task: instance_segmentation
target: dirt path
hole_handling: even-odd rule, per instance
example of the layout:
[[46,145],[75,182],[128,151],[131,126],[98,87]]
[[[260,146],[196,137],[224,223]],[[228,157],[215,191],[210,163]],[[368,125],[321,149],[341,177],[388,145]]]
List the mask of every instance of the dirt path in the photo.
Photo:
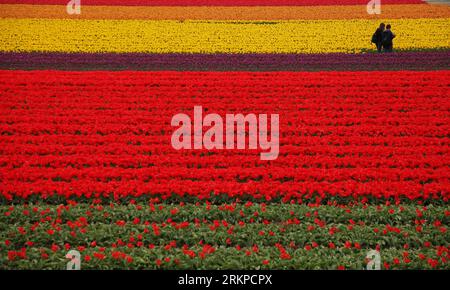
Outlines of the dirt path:
[[450,5],[450,0],[430,0],[428,1],[426,0],[424,1],[430,4],[439,4]]

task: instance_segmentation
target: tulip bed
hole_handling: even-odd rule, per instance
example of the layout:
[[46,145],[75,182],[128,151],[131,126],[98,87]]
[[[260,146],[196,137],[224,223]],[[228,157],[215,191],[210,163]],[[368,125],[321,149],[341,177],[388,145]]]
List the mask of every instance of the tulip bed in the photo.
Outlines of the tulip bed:
[[366,255],[372,248],[380,251],[383,269],[448,269],[450,256],[448,245],[450,234],[447,229],[450,219],[450,212],[447,205],[423,205],[412,203],[386,203],[375,205],[356,202],[344,205],[333,202],[326,204],[302,204],[257,203],[239,201],[215,204],[209,202],[181,203],[161,203],[157,198],[149,202],[133,201],[126,203],[106,203],[99,200],[81,203],[69,200],[65,205],[37,203],[0,206],[1,226],[0,263],[3,268],[64,269],[66,262],[64,254],[71,249],[77,249],[82,255],[81,268],[86,269],[297,269],[362,269],[366,267]]
[[416,70],[420,71],[435,70],[445,70],[450,68],[450,50],[436,51],[401,52],[393,54],[385,54],[379,55],[370,53],[364,54],[250,54],[121,54],[109,54],[105,53],[93,54],[74,53],[69,55],[62,53],[32,53],[28,54],[16,53],[0,53],[0,69],[31,70],[47,69],[73,71],[93,71],[97,70],[118,71],[128,70],[135,71],[378,71],[387,71]]
[[[1,71],[2,82],[1,153],[1,268],[61,269],[65,266],[64,252],[75,248],[83,254],[83,269],[149,269],[166,268],[225,269],[229,268],[252,269],[363,269],[368,250],[379,249],[385,269],[447,269],[449,256],[448,160],[448,104],[447,100],[448,72],[295,72],[223,72],[94,72],[90,73],[43,71],[17,72]],[[190,111],[199,99],[210,112],[275,110],[282,113],[280,128],[280,157],[270,162],[259,161],[258,152],[250,150],[238,151],[177,151],[170,146],[170,119],[177,111]],[[385,77],[392,79],[390,87],[377,86],[377,96],[370,94],[372,82],[381,84]],[[274,96],[277,105],[269,104]]]
[[[0,18],[0,38],[4,40],[0,44],[0,51],[17,52],[43,52],[94,53],[104,52],[109,53],[205,53],[209,54],[220,53],[355,53],[366,52],[370,45],[371,31],[379,25],[379,20],[356,19],[320,20],[260,21],[211,21],[191,20],[187,21],[165,20],[152,21],[142,20],[130,20],[126,21],[109,20],[39,19],[32,18],[20,19]],[[450,32],[447,18],[434,18],[432,19],[396,19],[394,23],[398,34],[403,36],[396,41],[396,49],[404,51],[443,49],[449,48],[448,36]]]
[[[379,251],[382,269],[450,269],[450,161],[450,108],[449,95],[450,79],[449,6],[428,4],[418,0],[382,0],[382,15],[368,15],[364,0],[82,0],[81,15],[68,14],[63,0],[0,0],[0,198],[0,269],[66,269],[68,251],[79,251],[82,269],[367,269],[374,261],[369,251]],[[204,114],[280,114],[280,146],[277,160],[260,160],[261,149],[227,150],[176,150],[171,146],[172,116],[182,113],[192,116],[194,106],[201,106]],[[393,53],[376,54],[370,39],[380,22],[391,23],[396,36]]]
[[[0,71],[2,93],[1,137],[2,144],[0,162],[2,173],[1,194],[8,200],[33,196],[70,198],[74,196],[121,198],[125,196],[160,195],[164,198],[175,196],[207,198],[220,195],[231,197],[250,195],[257,199],[284,201],[331,197],[433,199],[448,202],[449,194],[448,165],[448,136],[450,120],[448,99],[449,71],[421,72],[123,72]],[[201,103],[205,114],[211,112],[223,116],[228,113],[272,112],[280,115],[279,157],[271,162],[260,161],[260,150],[177,150],[172,147],[171,138],[176,128],[171,125],[172,117],[179,113],[193,114],[193,107]],[[390,86],[384,86],[384,79],[390,79]]]

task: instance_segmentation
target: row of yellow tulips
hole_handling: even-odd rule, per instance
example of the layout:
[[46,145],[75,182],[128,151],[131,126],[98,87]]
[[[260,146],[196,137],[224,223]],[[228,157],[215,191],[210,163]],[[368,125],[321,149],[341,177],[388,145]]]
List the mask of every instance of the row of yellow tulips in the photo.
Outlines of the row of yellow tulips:
[[[350,53],[359,53],[371,48],[370,38],[381,20],[323,20],[289,21],[180,21],[158,20],[154,21],[136,20],[79,20],[57,19],[7,19],[0,19],[0,51],[18,51],[22,52],[39,51],[68,52],[117,52],[178,53],[331,53],[335,52]],[[442,19],[396,19],[391,22],[393,31],[399,36],[395,39],[395,48],[399,50],[412,50],[445,49],[450,48],[450,33],[449,18]]]

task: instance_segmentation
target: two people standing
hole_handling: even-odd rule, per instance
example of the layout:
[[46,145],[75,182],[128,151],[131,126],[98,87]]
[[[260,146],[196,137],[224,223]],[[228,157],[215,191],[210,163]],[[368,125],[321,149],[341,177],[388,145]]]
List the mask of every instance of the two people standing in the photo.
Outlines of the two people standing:
[[393,50],[393,40],[396,36],[391,30],[391,26],[390,24],[386,25],[382,22],[379,27],[373,35],[372,38],[372,43],[376,43],[377,50],[379,53],[384,52],[392,52]]

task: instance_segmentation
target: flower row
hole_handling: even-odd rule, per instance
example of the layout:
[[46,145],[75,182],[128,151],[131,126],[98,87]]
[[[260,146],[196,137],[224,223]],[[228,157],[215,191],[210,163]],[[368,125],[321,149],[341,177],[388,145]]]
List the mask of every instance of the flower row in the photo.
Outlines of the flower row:
[[75,70],[123,70],[174,71],[330,71],[403,70],[444,70],[450,68],[450,51],[443,51],[403,52],[392,54],[318,54],[150,54],[132,53],[128,54],[86,53],[73,53],[69,54],[59,53],[0,53],[0,69],[7,69],[27,70],[34,69]]
[[[191,73],[169,72],[18,72],[2,71],[0,132],[1,153],[0,166],[2,182],[0,193],[6,199],[25,198],[34,196],[55,197],[83,196],[88,197],[162,196],[166,198],[185,195],[206,198],[221,194],[232,197],[248,195],[265,199],[291,199],[368,196],[380,198],[441,199],[448,201],[448,122],[448,73],[444,71],[432,72],[282,73]],[[263,162],[257,158],[260,150],[175,150],[171,145],[171,136],[174,129],[169,123],[173,115],[181,112],[191,115],[195,105],[203,105],[205,113],[280,113],[280,153],[277,161]],[[389,87],[383,86],[386,78],[392,79]]]
[[[238,6],[198,6],[167,6],[166,0],[164,6],[143,6],[135,7],[131,6],[111,6],[111,2],[105,3],[110,6],[89,6],[83,2],[82,13],[76,16],[77,19],[126,19],[167,20],[253,20],[277,20],[320,19],[371,19],[374,15],[367,14],[366,5],[342,5],[342,0],[335,4],[341,5],[311,6]],[[413,18],[450,18],[450,9],[446,6],[421,4],[391,5],[383,3],[383,19]],[[36,18],[57,19],[74,18],[58,5],[19,5],[0,5],[0,18]],[[308,1],[302,1],[298,4],[307,5]],[[279,1],[274,1],[273,5],[279,5]],[[126,5],[130,2],[126,0]]]
[[[284,6],[329,5],[365,5],[367,4],[365,0],[85,0],[82,5],[121,6]],[[61,0],[0,0],[0,4],[11,4],[9,3],[22,4],[61,5]],[[419,0],[384,0],[383,4],[422,4],[423,2]]]
[[[104,20],[40,19],[15,19],[5,18],[0,20],[0,52],[76,52],[97,53],[101,52],[120,53],[136,52],[151,53],[314,53],[360,53],[371,49],[370,39],[374,29],[379,25],[379,20],[318,20],[296,21],[186,21]],[[442,19],[395,19],[391,23],[397,36],[394,47],[398,50],[415,50],[446,49],[450,48],[448,41],[449,29],[447,17]]]
[[450,256],[448,225],[450,214],[445,205],[418,206],[405,204],[335,206],[331,204],[319,206],[275,204],[234,203],[214,205],[207,202],[194,204],[140,203],[132,202],[126,205],[94,203],[87,204],[68,201],[67,205],[27,204],[0,207],[0,224],[4,229],[0,234],[0,268],[63,269],[68,261],[63,258],[70,249],[80,251],[83,269],[146,269],[150,268],[193,269],[256,269],[260,268],[279,269],[363,269],[367,263],[366,256],[369,250],[379,250],[383,269],[448,269]]

